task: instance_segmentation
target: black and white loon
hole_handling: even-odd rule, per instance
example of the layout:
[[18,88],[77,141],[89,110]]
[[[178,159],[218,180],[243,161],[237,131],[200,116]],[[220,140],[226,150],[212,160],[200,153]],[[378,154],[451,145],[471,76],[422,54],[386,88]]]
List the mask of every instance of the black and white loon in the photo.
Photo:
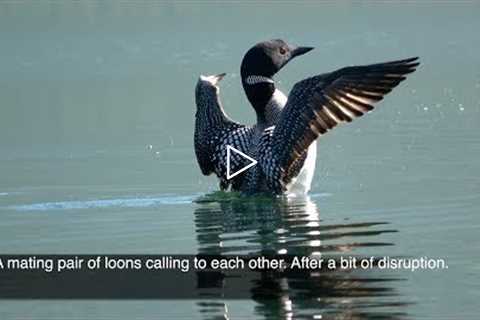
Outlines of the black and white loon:
[[[345,67],[335,71],[307,78],[296,83],[287,97],[275,87],[273,76],[292,59],[308,52],[314,48],[293,46],[279,39],[258,43],[245,54],[241,66],[242,83],[246,94],[257,115],[257,122],[252,127],[232,121],[226,114],[220,101],[218,84],[225,74],[210,76],[200,76],[195,93],[197,109],[196,114],[194,143],[197,160],[204,175],[215,173],[220,180],[220,189],[225,190],[229,189],[249,194],[258,193],[291,194],[305,193],[309,191],[313,176],[316,158],[316,139],[342,122],[349,122],[374,109],[373,104],[381,99],[419,66],[418,57],[370,65]],[[257,160],[257,165],[230,180],[226,178],[226,145],[230,145]],[[237,154],[231,154],[231,173],[247,165],[244,158]]]

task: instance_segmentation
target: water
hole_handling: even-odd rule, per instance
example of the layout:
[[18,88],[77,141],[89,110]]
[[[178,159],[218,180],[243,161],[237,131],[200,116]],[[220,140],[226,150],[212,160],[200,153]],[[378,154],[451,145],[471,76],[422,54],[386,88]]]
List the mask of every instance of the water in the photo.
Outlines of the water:
[[[0,93],[1,101],[0,132],[0,253],[176,254],[217,253],[221,254],[287,252],[291,254],[378,255],[447,258],[448,270],[414,272],[404,271],[332,272],[315,279],[282,279],[289,289],[283,298],[269,301],[253,295],[249,300],[173,301],[2,301],[0,309],[1,319],[216,319],[220,318],[347,319],[477,319],[480,294],[478,240],[480,197],[480,130],[480,74],[478,2],[447,3],[329,4],[241,4],[229,5],[163,2],[28,2],[4,1],[0,3]],[[420,55],[422,64],[418,71],[384,100],[374,113],[335,130],[320,140],[314,185],[308,198],[287,201],[241,200],[212,192],[218,188],[214,178],[201,176],[193,155],[193,88],[199,74],[228,72],[221,84],[221,95],[228,113],[238,121],[250,123],[255,119],[240,87],[238,71],[243,52],[255,42],[279,36],[298,45],[313,45],[317,49],[291,63],[276,77],[285,92],[299,79],[350,64],[369,63]]]

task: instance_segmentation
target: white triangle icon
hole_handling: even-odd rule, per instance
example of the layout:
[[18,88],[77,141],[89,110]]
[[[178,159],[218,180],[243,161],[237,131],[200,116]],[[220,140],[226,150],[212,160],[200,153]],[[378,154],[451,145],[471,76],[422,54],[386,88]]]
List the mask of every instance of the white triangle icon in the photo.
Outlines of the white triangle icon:
[[[227,145],[227,178],[228,180],[234,177],[248,169],[254,166],[258,163],[257,160],[256,160],[242,152],[235,148],[229,145]],[[231,151],[235,152],[236,153],[249,160],[251,162],[250,163],[239,170],[233,173],[231,173],[230,167],[230,163]]]

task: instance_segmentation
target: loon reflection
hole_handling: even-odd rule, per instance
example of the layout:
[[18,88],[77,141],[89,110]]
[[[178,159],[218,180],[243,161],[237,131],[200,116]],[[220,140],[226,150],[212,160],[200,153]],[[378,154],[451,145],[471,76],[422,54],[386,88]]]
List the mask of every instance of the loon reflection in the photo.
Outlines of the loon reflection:
[[[382,234],[398,232],[388,227],[388,222],[328,223],[321,220],[316,204],[307,197],[288,199],[243,198],[219,193],[215,193],[200,201],[195,211],[195,225],[200,255],[283,255],[312,256],[321,255],[325,258],[338,258],[342,255],[362,256],[355,251],[368,250],[369,255],[378,255],[377,250],[394,244],[383,240]],[[272,319],[388,319],[392,320],[409,318],[404,307],[409,303],[400,301],[400,296],[394,288],[394,283],[401,280],[384,271],[353,269],[339,269],[331,270],[323,269],[284,273],[273,277],[267,272],[258,272],[258,278],[242,285],[249,285],[250,298],[255,301],[255,312],[259,318]],[[214,296],[219,300],[198,302],[200,310],[205,319],[230,318],[228,306],[230,302],[221,300],[228,282],[239,281],[232,277],[225,277],[224,272],[197,272],[198,290],[205,288],[218,288],[218,294]]]

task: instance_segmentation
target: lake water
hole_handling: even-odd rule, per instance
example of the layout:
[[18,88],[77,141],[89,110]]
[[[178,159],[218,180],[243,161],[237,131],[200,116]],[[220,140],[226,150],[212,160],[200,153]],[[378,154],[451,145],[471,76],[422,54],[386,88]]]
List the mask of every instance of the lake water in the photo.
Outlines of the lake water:
[[[1,319],[254,319],[478,319],[480,292],[479,270],[480,184],[480,75],[479,2],[439,3],[332,4],[298,3],[223,4],[186,2],[81,2],[1,1],[0,6],[0,218],[0,253],[51,254],[195,254],[199,253],[250,254],[270,252],[309,255],[314,253],[445,258],[449,269],[417,272],[372,270],[354,273],[334,272],[315,278],[283,279],[289,289],[281,299],[266,300],[253,296],[244,300],[107,301],[1,301],[0,314]],[[209,195],[209,201],[196,201],[218,189],[215,178],[201,176],[193,151],[194,86],[199,75],[228,72],[221,84],[221,95],[228,114],[240,122],[251,123],[255,120],[239,82],[239,63],[245,51],[257,41],[279,37],[298,45],[316,46],[315,50],[291,63],[276,77],[284,93],[298,80],[350,64],[365,64],[420,55],[421,68],[384,100],[372,114],[334,130],[320,140],[317,167],[310,197],[285,201],[240,200],[219,194]]]

